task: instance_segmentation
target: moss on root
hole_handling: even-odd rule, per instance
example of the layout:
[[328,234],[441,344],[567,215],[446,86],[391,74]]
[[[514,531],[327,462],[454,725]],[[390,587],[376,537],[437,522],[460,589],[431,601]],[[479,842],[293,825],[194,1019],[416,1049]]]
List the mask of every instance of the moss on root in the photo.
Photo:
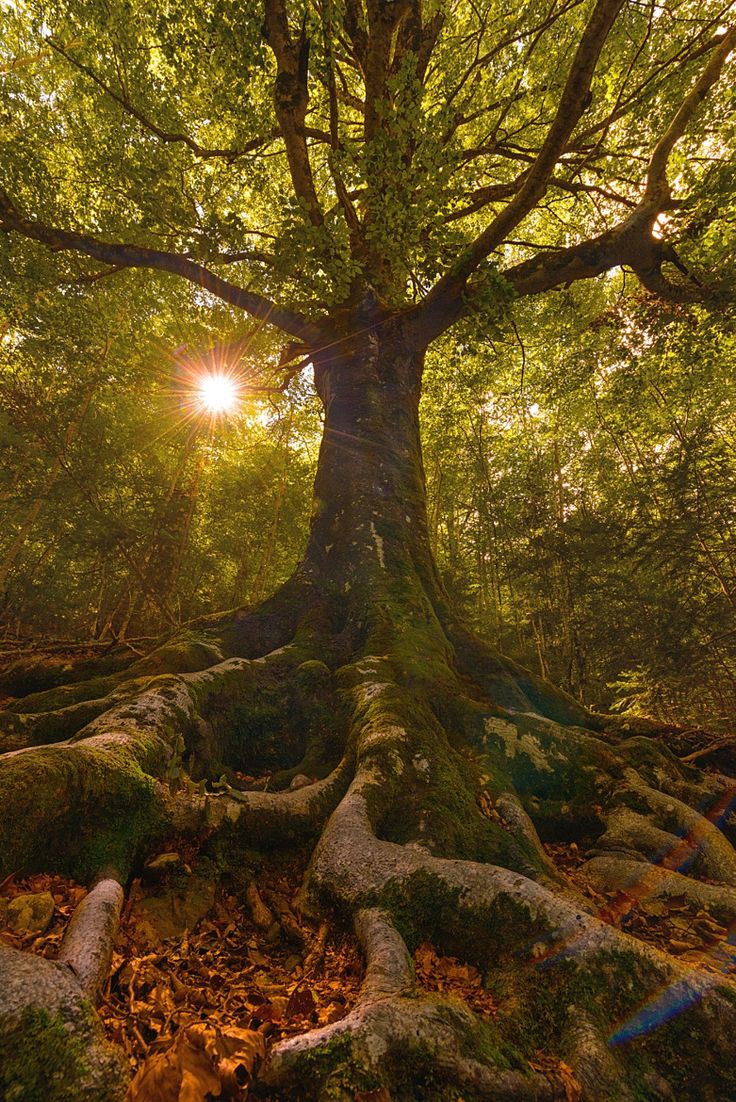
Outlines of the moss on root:
[[318,1098],[320,1102],[344,1102],[354,1099],[357,1091],[369,1091],[381,1085],[373,1071],[362,1068],[359,1060],[354,1052],[353,1039],[349,1032],[340,1032],[325,1043],[303,1054],[301,1065],[305,1085],[311,1085],[312,1097]]
[[411,876],[399,881],[389,881],[375,899],[363,901],[365,906],[379,906],[390,913],[397,929],[411,952],[424,940],[435,932],[446,928],[452,914],[456,912],[460,889],[450,888],[439,878],[430,871],[419,870]]
[[0,1037],[0,1097],[5,1102],[79,1102],[79,1083],[90,1071],[85,1055],[85,1046],[79,1037],[70,1037],[63,1016],[42,1009],[26,1008],[17,1026]]
[[129,868],[137,851],[155,837],[163,815],[163,794],[152,777],[125,748],[112,742],[101,746],[87,745],[37,748],[4,761],[2,784],[8,812],[1,821],[0,876],[18,869],[55,867],[83,879],[110,863],[123,872]]
[[[110,863],[124,873],[162,837],[166,822],[166,786],[186,750],[204,776],[218,770],[275,770],[275,789],[287,787],[296,772],[323,777],[349,744],[355,755],[368,826],[381,842],[419,845],[440,857],[484,862],[531,876],[545,873],[542,855],[509,814],[505,822],[483,816],[475,801],[482,786],[497,797],[517,794],[543,836],[575,838],[601,831],[603,810],[613,799],[632,802],[646,815],[651,810],[642,794],[620,790],[632,767],[653,785],[664,768],[683,783],[697,780],[696,770],[683,770],[650,739],[638,736],[613,744],[580,727],[564,727],[537,714],[506,711],[481,688],[465,686],[454,670],[452,650],[427,604],[413,605],[416,578],[407,576],[373,610],[361,630],[373,650],[334,671],[314,654],[325,654],[333,664],[342,641],[317,649],[311,624],[295,641],[262,659],[224,659],[215,641],[200,635],[172,642],[128,671],[142,678],[141,692],[110,710],[110,723],[101,736],[4,759],[4,795],[13,807],[13,828],[6,824],[1,874],[44,861],[85,880]],[[550,916],[565,909],[544,908],[544,887],[526,894],[519,877],[498,880],[507,888],[472,895],[473,877],[445,880],[429,868],[398,876],[399,859],[388,874],[398,877],[360,896],[359,905],[385,908],[410,951],[429,938],[439,950],[480,966],[499,992],[499,1019],[461,1030],[461,1057],[500,1070],[525,1072],[538,1050],[573,1060],[570,1022],[576,1013],[589,1019],[603,1045],[659,987],[668,972],[635,951],[581,953],[578,960],[560,941]],[[366,1056],[359,1037],[338,1029],[329,1042],[303,1055],[304,1093],[331,1102],[353,1102],[356,1093],[389,1085],[395,1102],[429,1098],[437,1102],[474,1101],[472,1091],[458,1091],[443,1078],[438,1053],[418,1044],[398,1053],[388,1046],[385,1067]],[[696,1097],[698,1067],[689,1066],[683,1050],[697,1051],[700,1067],[714,1044],[724,1069],[729,1066],[727,1041],[719,1051],[708,1017],[694,1007],[645,1034],[631,1036],[619,1060],[636,1102],[658,1101],[655,1073],[670,1079],[683,1098]],[[245,887],[263,857],[252,846],[269,847],[263,834],[277,834],[279,807],[262,814],[265,829],[222,825],[205,844],[219,871],[236,870],[233,882]],[[65,1067],[70,1082],[81,1075],[84,1053],[73,1047],[58,1060],[52,1051],[59,1024],[47,1015],[25,1023],[54,1073]],[[357,897],[315,877],[324,902],[347,919]],[[708,1065],[708,1101],[732,1097],[726,1071]],[[540,684],[521,680],[508,699],[529,704]],[[109,678],[71,686],[71,695],[95,692],[118,681]],[[451,1031],[463,1017],[448,999],[440,1023]],[[498,658],[493,678],[511,685],[513,669]],[[297,824],[288,845],[305,845],[312,830]],[[68,1102],[52,1083],[39,1098]],[[155,677],[156,672],[174,669],[183,677]],[[19,1095],[20,1102],[36,1102],[36,1094]]]

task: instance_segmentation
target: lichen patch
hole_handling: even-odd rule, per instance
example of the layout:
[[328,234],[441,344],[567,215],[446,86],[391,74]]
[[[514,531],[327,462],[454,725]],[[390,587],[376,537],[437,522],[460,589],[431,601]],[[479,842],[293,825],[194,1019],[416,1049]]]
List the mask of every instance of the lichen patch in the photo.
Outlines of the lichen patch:
[[484,722],[486,737],[491,736],[500,737],[504,745],[506,755],[512,759],[518,754],[525,754],[538,771],[552,773],[553,770],[543,750],[539,739],[527,732],[521,733],[515,725],[497,717],[487,717]]

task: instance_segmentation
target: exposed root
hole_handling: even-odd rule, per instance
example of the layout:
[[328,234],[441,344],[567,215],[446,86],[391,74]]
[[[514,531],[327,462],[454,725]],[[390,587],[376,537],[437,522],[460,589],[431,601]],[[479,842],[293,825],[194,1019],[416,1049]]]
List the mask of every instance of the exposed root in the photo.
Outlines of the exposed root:
[[[365,954],[366,973],[358,1005],[342,1020],[275,1046],[265,1082],[272,1087],[352,1102],[356,1092],[386,1086],[398,1102],[418,1097],[539,1100],[565,1098],[565,1084],[538,1055],[570,1065],[586,1102],[687,1098],[695,1076],[673,1056],[682,1008],[708,1057],[708,1099],[726,1099],[736,1023],[736,988],[730,980],[684,964],[604,923],[551,862],[541,841],[563,837],[590,851],[585,873],[592,884],[663,898],[682,894],[726,923],[736,918],[736,853],[726,835],[734,801],[734,782],[679,761],[653,738],[616,728],[606,732],[576,704],[450,624],[442,634],[430,606],[393,624],[388,603],[338,637],[319,634],[325,620],[317,604],[299,618],[287,601],[261,615],[202,623],[181,654],[174,643],[133,664],[126,674],[74,685],[66,697],[41,694],[46,712],[26,713],[26,701],[14,704],[14,737],[36,739],[69,725],[63,739],[1,755],[0,875],[39,864],[62,866],[87,881],[107,864],[121,883],[164,840],[181,835],[211,845],[262,848],[319,837],[302,891],[303,906],[317,919],[353,923]],[[74,915],[52,973],[40,962],[48,1007],[88,1005],[103,984],[123,890],[114,877],[98,883]],[[474,1015],[463,1002],[421,992],[415,982],[410,952],[427,939],[479,967],[501,993],[497,1021]],[[301,937],[288,901],[272,894],[264,902],[289,936]],[[273,791],[246,787],[258,772],[268,775]],[[94,1049],[97,1026],[90,1026],[83,1044]],[[453,653],[467,680],[452,668]]]
[[119,882],[111,877],[106,877],[99,880],[76,908],[63,937],[57,959],[71,967],[87,997],[95,1003],[98,999],[108,975],[114,942],[124,901],[124,891]]
[[736,922],[736,890],[729,886],[704,883],[663,867],[617,854],[618,853],[595,855],[580,868],[581,876],[599,891],[621,891],[636,899],[676,900],[686,898],[697,908],[705,910],[726,926]]
[[119,1102],[124,1093],[127,1068],[119,1051],[104,1041],[102,1028],[94,1008],[107,976],[123,900],[121,884],[109,878],[101,879],[76,908],[63,939],[57,962],[0,946],[0,1097],[10,1099],[39,1098],[42,1091],[48,1100],[73,1098],[93,1102]]
[[[548,856],[545,850],[532,820],[525,810],[519,797],[514,792],[504,792],[497,797],[495,805],[496,809],[509,828],[525,840],[530,848],[536,853],[540,867],[547,875],[551,883],[559,884],[560,878],[557,868]],[[536,870],[530,869],[527,874],[534,876]]]
[[426,1078],[477,1092],[490,1102],[519,1099],[541,1102],[565,1097],[545,1077],[490,1067],[479,1058],[484,1040],[482,1026],[466,1008],[454,1000],[417,998],[411,961],[405,944],[386,913],[375,907],[358,910],[354,925],[366,959],[366,974],[357,1006],[347,1017],[332,1025],[283,1042],[274,1049],[266,1081],[279,1088],[305,1087],[305,1071],[312,1070],[312,1095],[350,1099],[356,1087],[394,1086],[397,1082],[414,1091]]
[[687,873],[691,876],[715,880],[732,888],[736,883],[736,853],[732,845],[711,819],[667,793],[658,792],[642,782],[636,774],[628,771],[625,784],[617,795],[623,804],[614,807],[607,816],[605,831],[597,840],[590,854],[614,854],[625,858],[642,859],[666,870]]
[[[399,845],[377,837],[376,829],[398,792],[420,734],[409,724],[401,731],[394,726],[390,692],[382,684],[373,695],[387,703],[383,729],[364,721],[357,743],[358,769],[349,790],[324,830],[310,869],[310,888],[317,901],[362,915],[382,907],[384,931],[392,922],[415,938],[431,931],[451,946],[465,946],[482,965],[509,968],[509,923],[513,923],[512,944],[522,949],[521,964],[530,999],[541,997],[539,985],[551,982],[570,1020],[558,1024],[562,1046],[591,1101],[633,1098],[630,1072],[609,1049],[607,1037],[625,1007],[630,1007],[632,976],[652,993],[663,985],[673,1003],[686,1006],[711,1036],[715,1020],[736,1022],[736,990],[731,983],[680,965],[666,955],[601,922],[568,896],[503,867],[433,856],[423,845]],[[465,1036],[464,1053],[468,1051],[470,1024],[445,1008],[437,1021],[437,1005],[396,995],[394,988],[409,984],[403,953],[395,949],[386,998],[378,1010],[367,994],[349,1020],[298,1040],[276,1055],[275,1076],[294,1074],[297,1058],[315,1048],[329,1049],[350,1029],[352,1062],[377,1074],[379,1064],[392,1082],[401,1082],[398,1072],[389,1072],[392,1048],[388,1039],[400,1035],[404,1049],[408,1044],[401,1022],[411,1021],[411,1033],[422,1051],[429,1049],[437,1074],[485,1097],[556,1097],[548,1082],[535,1088],[528,1078],[458,1056],[458,1036]],[[657,1058],[656,1047],[648,1071],[651,1097],[668,1098],[667,1060]],[[614,961],[623,975],[609,986],[607,1011],[602,1012],[599,995],[590,990],[590,976],[604,977]],[[646,791],[653,814],[669,807],[683,814],[677,800]],[[705,830],[708,852],[726,856],[730,844],[717,842]],[[444,1059],[433,1047],[428,1033],[441,1034]],[[627,785],[633,784],[632,773],[623,769]],[[645,1022],[641,1029],[646,1035],[652,1027]],[[373,1043],[380,1057],[370,1056]]]

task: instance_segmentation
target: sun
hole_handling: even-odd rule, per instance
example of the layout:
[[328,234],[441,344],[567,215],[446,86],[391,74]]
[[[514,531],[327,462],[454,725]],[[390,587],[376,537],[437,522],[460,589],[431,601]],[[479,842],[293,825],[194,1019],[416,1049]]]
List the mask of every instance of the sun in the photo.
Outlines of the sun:
[[208,372],[199,376],[197,383],[197,397],[201,408],[211,414],[230,413],[237,407],[239,400],[239,388],[236,380],[232,377],[223,372]]

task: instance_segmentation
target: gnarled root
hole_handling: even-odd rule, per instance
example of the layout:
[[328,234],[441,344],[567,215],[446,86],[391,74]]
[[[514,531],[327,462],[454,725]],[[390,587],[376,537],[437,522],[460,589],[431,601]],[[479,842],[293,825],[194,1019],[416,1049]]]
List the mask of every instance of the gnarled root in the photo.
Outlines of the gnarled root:
[[415,987],[412,964],[406,946],[387,913],[375,907],[357,911],[354,925],[366,958],[366,973],[358,1005],[347,1017],[332,1025],[282,1043],[274,1050],[266,1080],[278,1088],[304,1088],[305,1072],[310,1071],[314,1089],[331,1098],[353,1099],[356,1088],[398,1083],[410,1091],[418,1091],[427,1080],[476,1092],[490,1102],[519,1099],[546,1102],[565,1097],[544,1077],[489,1066],[484,1062],[485,1028],[458,1000],[418,997]]
[[52,961],[0,945],[0,1096],[5,1099],[38,1098],[42,1095],[50,1101],[73,1098],[93,1102],[118,1102],[124,1096],[128,1065],[118,1050],[106,1042],[94,1007],[107,976],[123,900],[123,889],[117,881],[108,876],[100,880],[76,908],[62,942],[58,960]]
[[[580,874],[596,887],[661,898],[684,895],[724,924],[736,918],[736,854],[731,844],[735,782],[680,762],[659,741],[593,720],[576,704],[449,624],[442,630],[428,607],[411,620],[413,641],[430,640],[415,652],[402,639],[407,619],[393,627],[389,606],[332,637],[318,608],[298,619],[288,602],[245,621],[214,620],[201,626],[197,655],[170,672],[134,663],[125,679],[74,688],[59,710],[83,726],[50,745],[32,745],[0,756],[0,875],[45,864],[90,880],[104,866],[116,868],[119,882],[173,834],[207,840],[230,835],[260,848],[318,838],[302,893],[305,910],[355,927],[366,957],[366,974],[359,1003],[344,1019],[276,1046],[261,1087],[353,1102],[355,1092],[386,1086],[394,1101],[566,1098],[565,1074],[575,1076],[586,1102],[736,1097],[729,1073],[736,1049],[736,988],[728,977],[693,968],[603,922],[593,903],[554,866],[543,843],[562,838],[590,852]],[[21,1023],[38,1023],[38,1007],[63,1027],[70,1014],[88,1023],[61,1063],[78,1057],[89,1070],[99,1040],[90,1006],[103,981],[122,890],[113,879],[98,883],[72,920],[57,963],[3,955],[9,984],[39,969],[38,1000],[23,1003],[5,1033],[17,1038]],[[425,940],[480,967],[498,1002],[494,1016],[479,1017],[460,1000],[423,990],[414,975],[411,954]],[[271,791],[245,790],[242,773],[270,773]],[[15,703],[15,717],[49,715]],[[45,729],[41,719],[24,724],[36,739]],[[154,661],[176,665],[171,648]],[[87,1088],[82,1063],[73,1074]]]
[[[691,1096],[677,1093],[708,1081],[712,1097],[731,1097],[727,1071],[736,1023],[736,988],[729,980],[693,969],[605,924],[544,876],[542,867],[535,880],[500,866],[434,856],[432,829],[400,845],[381,836],[381,824],[391,820],[390,806],[417,782],[411,776],[438,768],[438,754],[431,755],[426,727],[404,716],[400,727],[394,686],[383,680],[366,681],[370,667],[362,662],[363,681],[355,685],[358,769],[349,790],[327,824],[314,856],[309,877],[309,894],[318,904],[353,913],[368,965],[360,1004],[345,1020],[276,1047],[269,1075],[275,1085],[303,1082],[307,1069],[317,1097],[349,1097],[349,1089],[387,1086],[392,1097],[413,1098],[406,1068],[417,1085],[431,1072],[436,1082],[484,1098],[565,1098],[561,1081],[528,1071],[537,1047],[549,1046],[568,1062],[590,1102],[643,1097],[658,1099]],[[397,930],[403,930],[412,945],[428,937],[484,967],[503,996],[496,1022],[481,1022],[465,1008],[416,991],[405,944]],[[699,1048],[699,1067],[673,1054],[683,1031],[708,1037],[709,1058]],[[700,832],[719,857],[721,870],[729,870],[729,842]],[[541,768],[541,748],[527,742],[526,750]],[[634,781],[624,761],[619,772],[630,786]],[[529,837],[528,815],[516,828]],[[660,808],[660,794],[649,795],[652,808]],[[427,801],[428,813],[438,794],[433,792]],[[431,790],[432,775],[422,778]],[[550,1031],[544,1038],[540,1022]]]

